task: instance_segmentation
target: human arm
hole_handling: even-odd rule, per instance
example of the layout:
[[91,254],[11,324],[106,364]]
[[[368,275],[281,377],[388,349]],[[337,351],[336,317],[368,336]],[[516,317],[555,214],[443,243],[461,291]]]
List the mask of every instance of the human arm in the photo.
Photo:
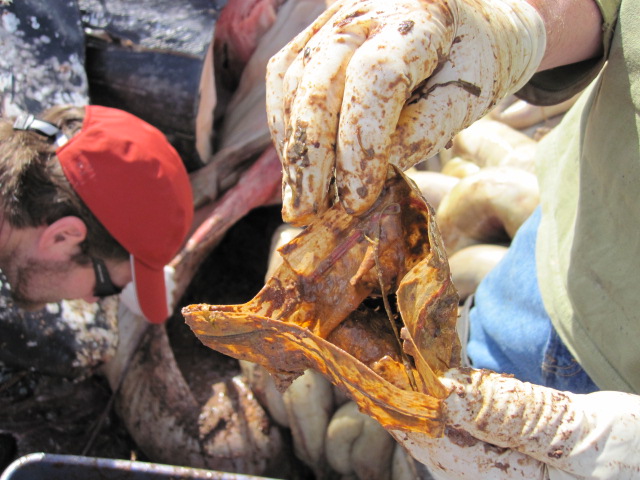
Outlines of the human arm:
[[597,4],[592,0],[566,0],[562,1],[536,0],[527,0],[529,4],[537,10],[544,22],[547,41],[545,54],[538,68],[539,71],[575,63],[602,55],[602,16]]
[[531,0],[545,18],[547,35],[550,37],[545,58],[537,72],[523,88],[516,93],[517,97],[533,105],[542,106],[557,105],[581,93],[595,78],[601,70],[606,60],[617,21],[620,0],[590,0],[582,3],[566,0],[559,5],[541,0]]

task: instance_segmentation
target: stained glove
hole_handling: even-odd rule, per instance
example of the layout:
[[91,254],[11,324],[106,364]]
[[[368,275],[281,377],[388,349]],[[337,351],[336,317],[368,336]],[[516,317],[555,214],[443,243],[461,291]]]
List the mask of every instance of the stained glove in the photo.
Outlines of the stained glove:
[[415,432],[397,431],[391,432],[415,458],[428,466],[436,479],[549,479],[554,480],[577,479],[637,479],[640,468],[640,396],[617,392],[605,391],[588,394],[573,394],[522,382],[511,377],[487,371],[451,369],[440,381],[452,392],[446,400],[447,427],[443,438],[435,439]]
[[376,200],[383,185],[389,162],[406,169],[436,153],[445,146],[456,133],[482,116],[499,100],[521,87],[535,71],[544,53],[546,36],[542,20],[536,10],[523,0],[395,0],[343,0],[335,3],[269,61],[267,72],[267,107],[269,127],[283,166],[283,218],[287,222],[302,226],[328,208],[334,197],[330,183],[335,179],[338,197],[349,213],[362,213]]

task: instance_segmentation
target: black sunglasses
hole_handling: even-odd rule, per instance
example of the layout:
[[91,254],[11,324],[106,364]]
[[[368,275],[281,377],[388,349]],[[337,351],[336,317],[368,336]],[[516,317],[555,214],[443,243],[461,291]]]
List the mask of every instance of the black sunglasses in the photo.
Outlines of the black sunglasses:
[[96,285],[94,291],[94,296],[100,298],[106,297],[120,293],[123,289],[123,287],[116,286],[112,281],[105,263],[100,259],[93,257],[92,258],[96,281]]

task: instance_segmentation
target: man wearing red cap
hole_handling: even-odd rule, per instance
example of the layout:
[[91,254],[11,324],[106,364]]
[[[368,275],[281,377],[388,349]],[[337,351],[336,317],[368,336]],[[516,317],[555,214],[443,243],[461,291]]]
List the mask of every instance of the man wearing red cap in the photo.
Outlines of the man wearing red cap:
[[37,120],[31,116],[22,117],[13,122],[3,121],[0,126],[0,268],[10,284],[12,298],[16,305],[29,310],[39,309],[48,303],[66,299],[82,299],[92,302],[102,297],[118,293],[133,279],[138,303],[143,314],[150,322],[161,323],[170,316],[163,269],[179,250],[190,228],[193,217],[193,201],[188,175],[181,159],[160,131],[138,118],[121,110],[97,106],[81,107],[54,107]]

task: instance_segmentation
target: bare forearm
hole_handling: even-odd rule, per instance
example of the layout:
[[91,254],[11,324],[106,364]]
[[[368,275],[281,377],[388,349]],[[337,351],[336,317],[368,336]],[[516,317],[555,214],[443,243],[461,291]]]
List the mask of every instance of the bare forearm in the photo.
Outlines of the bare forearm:
[[540,71],[585,60],[602,54],[602,18],[599,8],[593,0],[527,0],[529,4],[536,8],[544,20],[547,33],[547,43],[545,55],[538,70]]

